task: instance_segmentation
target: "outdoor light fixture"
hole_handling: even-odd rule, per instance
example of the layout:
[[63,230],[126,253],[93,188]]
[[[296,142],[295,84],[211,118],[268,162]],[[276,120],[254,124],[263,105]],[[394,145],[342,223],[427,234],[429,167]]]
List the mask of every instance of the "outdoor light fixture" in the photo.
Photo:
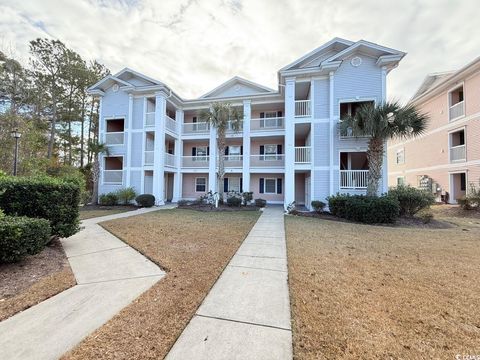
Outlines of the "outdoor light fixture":
[[14,161],[13,174],[15,176],[17,175],[17,171],[18,153],[18,141],[21,136],[21,133],[17,130],[19,129],[15,129],[11,132],[11,136],[15,139]]

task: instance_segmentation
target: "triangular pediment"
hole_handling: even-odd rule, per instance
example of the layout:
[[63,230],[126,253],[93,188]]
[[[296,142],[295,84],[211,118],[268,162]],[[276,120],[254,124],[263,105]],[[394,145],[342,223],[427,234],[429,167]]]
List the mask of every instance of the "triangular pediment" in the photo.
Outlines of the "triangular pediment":
[[208,92],[200,97],[200,99],[217,98],[225,98],[245,96],[267,94],[276,92],[274,90],[269,88],[242,78],[238,77],[234,77],[219,86]]

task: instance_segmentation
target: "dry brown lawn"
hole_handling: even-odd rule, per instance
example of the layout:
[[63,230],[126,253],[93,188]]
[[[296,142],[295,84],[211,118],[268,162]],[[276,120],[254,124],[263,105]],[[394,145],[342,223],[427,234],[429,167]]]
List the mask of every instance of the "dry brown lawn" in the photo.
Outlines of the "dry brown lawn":
[[165,210],[133,217],[109,221],[101,224],[108,230],[151,259],[167,271],[167,275],[102,327],[87,338],[72,351],[63,357],[70,359],[161,359],[165,356],[194,314],[196,310],[258,218],[259,212],[204,212],[177,209]]
[[[448,229],[414,229],[363,225],[301,217],[288,216],[286,220],[289,274],[295,359],[454,359],[456,354],[480,354],[480,229],[476,220],[467,222],[460,218],[460,226]],[[436,215],[457,223],[447,208],[435,208]]]
[[111,207],[113,208],[108,207],[104,208],[100,207],[92,207],[88,206],[90,207],[81,208],[79,214],[81,215],[79,216],[80,220],[83,220],[98,217],[116,214],[134,210],[138,209],[134,207]]

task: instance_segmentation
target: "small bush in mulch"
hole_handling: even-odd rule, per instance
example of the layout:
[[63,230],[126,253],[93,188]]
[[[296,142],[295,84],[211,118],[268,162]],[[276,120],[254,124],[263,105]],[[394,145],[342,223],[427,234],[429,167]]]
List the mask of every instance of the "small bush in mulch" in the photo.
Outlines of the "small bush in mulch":
[[135,200],[140,207],[153,207],[155,204],[155,196],[151,194],[141,194],[136,197]]
[[266,200],[262,199],[258,198],[260,199],[255,199],[254,204],[255,202],[255,206],[262,208],[265,207],[267,203]]
[[101,194],[99,197],[99,205],[104,206],[113,206],[117,204],[118,202],[118,197],[116,193],[114,192],[109,192],[111,193]]

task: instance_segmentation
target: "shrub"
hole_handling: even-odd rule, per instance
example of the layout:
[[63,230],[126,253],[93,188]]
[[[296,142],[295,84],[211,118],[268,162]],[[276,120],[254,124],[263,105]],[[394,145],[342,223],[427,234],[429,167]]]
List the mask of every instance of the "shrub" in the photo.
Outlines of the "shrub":
[[399,215],[399,203],[394,197],[386,196],[377,197],[375,196],[351,195],[336,195],[328,198],[331,213],[336,216],[348,219],[348,220],[371,224],[374,223],[393,223]]
[[177,204],[179,207],[182,206],[186,206],[190,205],[191,202],[187,200],[179,200],[177,203]]
[[117,205],[118,201],[118,197],[116,193],[112,192],[105,194],[101,194],[99,197],[99,205],[104,206],[112,206]]
[[433,213],[429,211],[422,211],[418,213],[418,217],[421,219],[424,224],[430,223],[431,221],[434,217]]
[[412,216],[421,210],[426,208],[434,204],[435,200],[434,195],[430,192],[414,188],[415,187],[401,185],[395,188],[390,189],[388,193],[389,196],[397,199],[400,205],[400,215]]
[[136,198],[136,194],[135,190],[131,187],[127,187],[127,188],[120,189],[116,191],[117,198],[120,203],[124,205],[127,205]]
[[[469,192],[468,190],[467,195],[459,199],[456,199],[459,205],[465,210],[480,210],[480,187],[478,190],[476,184],[472,183],[471,183],[469,187]],[[480,185],[480,180],[479,183]]]
[[262,208],[265,207],[267,203],[266,200],[262,199],[255,199],[255,206],[258,207]]
[[150,194],[141,194],[136,197],[135,200],[139,206],[144,207],[151,207],[155,205],[155,199],[154,195]]
[[287,205],[286,212],[289,214],[295,215],[298,214],[298,210],[296,208],[296,202],[294,201]]
[[253,192],[244,192],[240,195],[242,196],[243,204],[245,206],[247,206],[253,199]]
[[240,207],[242,203],[242,198],[233,196],[227,198],[227,205],[232,207]]
[[37,178],[25,178],[21,177],[15,178],[8,177],[4,178],[0,178],[0,207],[4,210],[5,214],[13,216],[27,216],[33,218],[42,218],[48,220],[53,234],[62,237],[67,237],[72,235],[79,231],[79,213],[80,191],[79,186],[73,182],[45,177]]
[[322,213],[323,212],[326,205],[327,204],[321,201],[315,200],[313,201],[311,201],[311,205],[314,210],[318,213]]
[[19,261],[27,255],[33,255],[40,252],[44,248],[45,244],[49,241],[51,229],[48,220],[23,217],[4,216],[0,218],[0,262],[12,262]]

